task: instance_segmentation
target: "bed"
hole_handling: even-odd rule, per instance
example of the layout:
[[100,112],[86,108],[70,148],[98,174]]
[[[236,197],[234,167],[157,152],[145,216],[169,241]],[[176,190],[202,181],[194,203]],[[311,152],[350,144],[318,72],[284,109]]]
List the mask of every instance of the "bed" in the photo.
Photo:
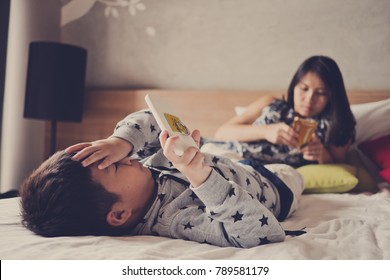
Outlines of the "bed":
[[[352,194],[349,190],[337,188],[321,191],[321,187],[302,196],[298,210],[282,224],[286,230],[306,229],[306,234],[294,237],[288,236],[284,242],[264,245],[249,249],[229,248],[222,248],[206,244],[199,244],[195,242],[150,236],[106,237],[100,236],[44,238],[33,234],[21,225],[18,197],[0,200],[0,260],[47,259],[88,259],[92,260],[109,259],[131,259],[154,260],[181,259],[201,260],[256,259],[279,260],[301,259],[306,260],[331,259],[345,259],[349,260],[368,259],[373,260],[390,259],[390,197],[388,177],[390,168],[387,164],[389,158],[387,137],[390,133],[390,124],[388,117],[390,110],[390,91],[350,91],[348,95],[357,121],[357,142],[354,148],[358,151],[360,162],[371,176],[377,190],[373,193],[366,191]],[[79,123],[61,123],[58,127],[58,143],[60,148],[82,141],[89,141],[109,136],[116,122],[127,114],[146,106],[143,99],[146,93],[153,92],[164,97],[174,105],[191,128],[199,128],[203,135],[210,137],[221,123],[235,114],[234,110],[236,106],[243,106],[262,95],[270,94],[281,97],[281,92],[255,91],[224,91],[144,90],[89,90],[86,95],[83,121]],[[378,150],[378,139],[385,143],[383,150]],[[355,167],[353,176],[358,177],[359,167]],[[377,161],[378,154],[382,161]],[[364,186],[364,180],[359,183]]]

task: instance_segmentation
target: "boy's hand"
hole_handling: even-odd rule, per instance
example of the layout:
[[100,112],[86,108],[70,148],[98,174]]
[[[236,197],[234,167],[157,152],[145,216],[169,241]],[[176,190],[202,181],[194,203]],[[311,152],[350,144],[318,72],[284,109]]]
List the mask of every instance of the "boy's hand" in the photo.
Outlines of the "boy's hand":
[[73,157],[73,159],[78,161],[82,160],[81,164],[85,167],[90,165],[100,160],[102,160],[98,167],[99,169],[103,169],[127,156],[131,152],[133,148],[132,144],[125,140],[118,138],[113,137],[108,139],[97,140],[92,142],[80,143],[68,147],[65,151],[69,153],[72,152],[77,152]]
[[[179,139],[178,136],[169,137],[168,132],[164,130],[160,133],[159,139],[165,155],[180,172],[187,177],[193,187],[197,187],[203,183],[208,177],[212,169],[204,163],[204,155],[200,151],[200,150],[194,147],[190,147],[185,150],[182,156],[177,156],[174,151],[175,145]],[[197,145],[199,146],[200,138],[200,134],[199,130],[193,130],[192,136]]]

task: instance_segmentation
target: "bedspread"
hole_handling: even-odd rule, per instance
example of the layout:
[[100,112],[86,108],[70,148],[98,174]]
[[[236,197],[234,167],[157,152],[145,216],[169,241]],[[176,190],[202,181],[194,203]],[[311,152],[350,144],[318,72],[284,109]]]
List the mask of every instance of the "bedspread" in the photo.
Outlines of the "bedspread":
[[361,194],[319,194],[303,195],[298,210],[288,219],[281,224],[287,230],[295,230],[305,228],[306,234],[294,237],[288,236],[284,242],[264,245],[249,249],[231,248],[222,248],[206,244],[199,244],[195,242],[151,236],[137,236],[115,237],[99,236],[67,237],[45,238],[34,234],[22,226],[19,212],[19,198],[4,199],[0,201],[0,259],[150,259],[156,260],[167,259],[266,259],[270,260],[309,259],[345,259],[349,260],[364,259],[390,259],[390,197],[387,190],[373,195]]

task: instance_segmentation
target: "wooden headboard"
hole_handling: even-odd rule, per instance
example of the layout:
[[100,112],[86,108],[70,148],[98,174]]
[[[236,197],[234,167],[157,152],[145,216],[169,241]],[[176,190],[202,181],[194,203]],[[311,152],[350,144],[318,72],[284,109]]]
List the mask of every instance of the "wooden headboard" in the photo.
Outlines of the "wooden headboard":
[[[203,136],[212,137],[216,129],[224,122],[233,116],[235,106],[244,106],[264,95],[272,95],[278,97],[282,97],[284,92],[268,91],[238,91],[216,90],[210,91],[188,90],[87,90],[85,100],[83,119],[82,123],[58,123],[57,145],[59,150],[71,145],[80,142],[90,141],[105,138],[111,135],[116,123],[130,113],[147,107],[143,97],[148,93],[153,93],[162,96],[175,107],[183,119],[191,129],[198,128]],[[390,98],[390,91],[348,91],[349,103],[354,104],[372,102]],[[47,142],[48,144],[50,127],[48,125],[47,134]]]

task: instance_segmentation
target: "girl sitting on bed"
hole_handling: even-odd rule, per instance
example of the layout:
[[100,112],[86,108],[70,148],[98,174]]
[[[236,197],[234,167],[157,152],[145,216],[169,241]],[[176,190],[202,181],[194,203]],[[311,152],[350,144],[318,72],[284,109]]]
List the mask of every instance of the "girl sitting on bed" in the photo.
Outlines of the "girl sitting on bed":
[[[266,163],[284,163],[296,167],[311,163],[340,163],[345,161],[347,152],[355,137],[355,120],[350,108],[341,72],[335,61],[328,57],[322,56],[313,56],[304,61],[300,66],[293,77],[287,92],[287,100],[281,100],[270,96],[261,98],[250,104],[243,114],[236,116],[221,126],[215,134],[216,139],[221,141],[211,141],[205,140],[205,144],[202,150],[206,151],[218,149],[228,156],[228,151],[232,151],[240,157]],[[297,131],[293,129],[293,121],[297,116],[313,120],[318,124],[314,134],[306,146],[299,147]]]
[[[274,167],[277,175],[262,166],[256,166],[256,170],[249,165],[234,162],[229,159],[202,153],[195,147],[188,148],[181,157],[173,153],[178,137],[168,137],[167,131],[161,132],[151,112],[144,110],[130,115],[116,125],[113,137],[88,143],[77,144],[55,154],[45,162],[25,180],[21,190],[23,224],[35,233],[45,236],[108,235],[155,235],[189,240],[221,246],[251,247],[268,243],[283,241],[286,233],[279,222],[289,216],[297,206],[297,201],[303,190],[303,180],[297,171],[290,166],[280,164]],[[199,144],[200,134],[196,129],[191,136]]]

